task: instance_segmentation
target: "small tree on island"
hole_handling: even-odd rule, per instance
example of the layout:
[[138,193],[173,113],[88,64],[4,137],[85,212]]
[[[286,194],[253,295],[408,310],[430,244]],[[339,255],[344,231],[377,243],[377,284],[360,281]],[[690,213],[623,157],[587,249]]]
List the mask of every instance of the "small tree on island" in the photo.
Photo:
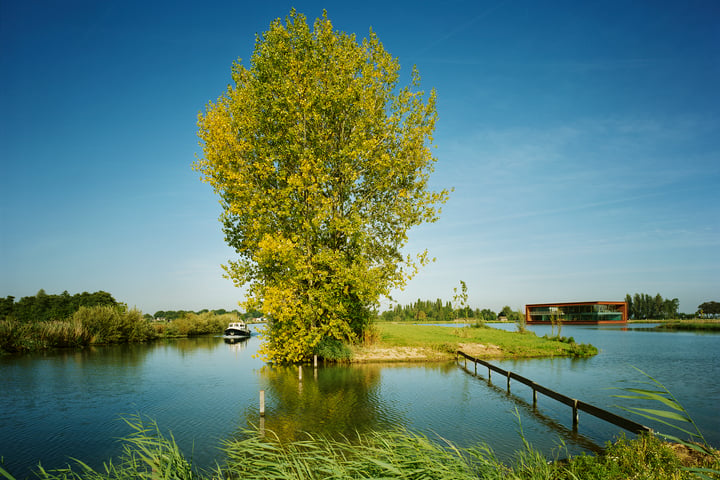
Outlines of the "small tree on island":
[[354,341],[362,336],[380,299],[406,283],[428,259],[426,251],[412,257],[401,254],[411,227],[436,220],[449,191],[431,192],[428,182],[435,160],[430,151],[436,116],[436,93],[424,94],[417,71],[413,69],[411,86],[399,88],[399,63],[388,54],[373,31],[359,44],[353,35],[335,31],[325,13],[310,30],[305,17],[293,10],[283,23],[279,18],[271,23],[268,31],[257,37],[249,69],[237,62],[232,65],[232,83],[216,103],[209,103],[198,120],[203,156],[193,165],[220,196],[223,212],[220,218],[227,241],[240,257],[223,266],[229,278],[247,289],[244,308],[261,310],[268,320],[261,352],[268,360],[281,363],[304,361],[322,340]]
[[453,288],[453,294],[454,314],[456,321],[460,319],[460,315],[463,314],[467,319],[467,304],[468,298],[467,287],[466,283],[462,280],[460,280],[460,293],[457,287]]

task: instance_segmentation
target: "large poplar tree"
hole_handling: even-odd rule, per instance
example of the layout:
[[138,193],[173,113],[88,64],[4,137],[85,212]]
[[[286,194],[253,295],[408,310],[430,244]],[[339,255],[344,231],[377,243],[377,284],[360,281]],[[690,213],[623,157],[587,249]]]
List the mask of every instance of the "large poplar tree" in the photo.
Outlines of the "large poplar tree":
[[410,227],[436,220],[448,191],[431,191],[428,182],[435,160],[430,150],[437,115],[435,91],[425,94],[420,88],[419,74],[413,68],[410,85],[399,86],[399,62],[386,52],[374,32],[358,43],[355,36],[334,30],[325,13],[310,28],[304,16],[293,11],[285,20],[273,20],[267,32],[257,37],[249,69],[237,61],[232,66],[232,82],[216,102],[210,102],[198,122],[203,155],[193,165],[220,196],[223,210],[221,219],[227,242],[240,256],[223,267],[237,286],[246,286],[245,307],[261,310],[269,319],[261,352],[271,361],[284,363],[306,360],[320,341],[330,338],[346,342],[361,339],[379,299],[407,281],[427,259],[427,251],[406,257],[402,252]]

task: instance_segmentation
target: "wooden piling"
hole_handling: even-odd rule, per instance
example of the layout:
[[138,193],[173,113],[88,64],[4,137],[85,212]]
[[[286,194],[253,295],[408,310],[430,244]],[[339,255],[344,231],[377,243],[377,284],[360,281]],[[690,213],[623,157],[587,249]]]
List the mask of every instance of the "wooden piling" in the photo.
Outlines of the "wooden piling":
[[573,399],[573,407],[572,405],[573,411],[573,429],[577,429],[579,422],[579,418],[578,401],[577,399]]
[[259,396],[260,402],[260,416],[263,417],[265,416],[265,392],[264,390],[260,390]]

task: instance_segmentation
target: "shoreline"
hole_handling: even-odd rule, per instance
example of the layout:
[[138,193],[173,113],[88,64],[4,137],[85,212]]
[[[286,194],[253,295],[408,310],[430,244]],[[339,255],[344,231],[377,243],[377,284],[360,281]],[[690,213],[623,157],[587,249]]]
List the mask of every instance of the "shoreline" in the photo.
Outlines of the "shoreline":
[[[431,347],[413,346],[370,346],[366,347],[356,347],[352,349],[353,355],[349,362],[353,364],[376,363],[411,363],[452,361],[456,358],[456,351],[439,351]],[[492,359],[518,358],[518,355],[505,354],[498,346],[490,344],[474,343],[460,343],[457,349],[477,358]]]

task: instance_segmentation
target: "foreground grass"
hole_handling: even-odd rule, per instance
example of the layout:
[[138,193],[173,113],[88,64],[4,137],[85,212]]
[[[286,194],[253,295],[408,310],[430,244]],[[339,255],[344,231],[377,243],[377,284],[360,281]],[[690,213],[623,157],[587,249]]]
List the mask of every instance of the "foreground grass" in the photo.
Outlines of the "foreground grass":
[[[654,480],[693,478],[687,467],[718,468],[720,464],[717,456],[679,456],[672,446],[652,436],[645,436],[630,440],[623,437],[609,445],[603,455],[582,455],[559,461],[548,462],[546,458],[528,444],[507,464],[501,463],[487,445],[479,445],[468,448],[460,448],[440,438],[436,440],[404,430],[369,433],[338,441],[324,437],[307,436],[303,441],[281,442],[269,432],[261,435],[259,431],[246,431],[247,439],[224,442],[223,448],[227,462],[209,471],[201,471],[193,467],[180,450],[172,437],[165,439],[155,423],[145,424],[138,418],[128,421],[135,432],[124,440],[124,452],[116,462],[107,462],[101,470],[95,470],[81,462],[65,469],[47,471],[39,467],[36,477],[47,480],[88,479],[93,480],[158,479],[198,480],[211,479],[333,479],[382,478],[427,479],[624,479],[628,478]],[[12,480],[12,475],[0,468],[0,475]]]
[[[354,356],[368,360],[382,361],[387,360],[397,360],[397,358],[383,358],[383,351],[403,350],[411,354],[410,349],[424,350],[428,359],[452,358],[457,350],[461,349],[472,355],[485,358],[575,356],[591,356],[597,354],[598,350],[594,346],[575,343],[573,339],[566,339],[538,337],[533,332],[517,333],[486,327],[451,327],[427,325],[416,325],[401,323],[382,322],[375,324],[376,339],[371,346],[357,348]],[[376,359],[366,354],[367,350],[379,352]],[[415,359],[422,360],[423,355],[418,355]]]

